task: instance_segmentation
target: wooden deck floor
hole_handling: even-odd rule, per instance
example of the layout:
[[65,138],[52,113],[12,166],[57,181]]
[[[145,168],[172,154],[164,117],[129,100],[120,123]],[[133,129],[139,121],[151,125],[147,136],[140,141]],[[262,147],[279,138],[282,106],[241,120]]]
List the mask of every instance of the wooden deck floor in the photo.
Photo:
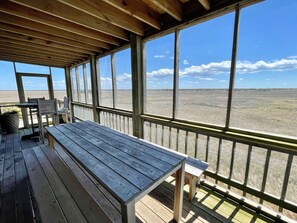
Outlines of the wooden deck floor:
[[[31,130],[25,129],[16,134],[0,135],[1,144],[0,145],[0,181],[1,185],[0,212],[0,223],[27,222],[36,222],[35,213],[37,209],[31,196],[30,189],[30,185],[21,151],[22,149],[31,148],[39,144],[36,140],[20,140],[21,136],[25,134],[29,134]],[[183,208],[182,222],[260,222],[272,222],[248,209],[243,207],[228,199],[206,188],[200,189],[192,203],[186,200],[188,187],[185,185],[185,196]],[[165,182],[136,204],[137,218],[138,222],[151,222],[155,223],[162,222],[171,222],[172,218],[174,182],[174,178],[170,177]]]

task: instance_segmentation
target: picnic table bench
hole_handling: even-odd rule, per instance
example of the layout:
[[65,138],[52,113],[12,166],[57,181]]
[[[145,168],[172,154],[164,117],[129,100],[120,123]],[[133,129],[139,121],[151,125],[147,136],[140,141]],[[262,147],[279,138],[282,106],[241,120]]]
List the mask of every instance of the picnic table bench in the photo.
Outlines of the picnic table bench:
[[155,188],[174,172],[176,172],[176,181],[174,201],[173,219],[177,222],[180,222],[182,208],[184,175],[186,156],[152,144],[140,139],[126,135],[103,126],[89,121],[56,126],[47,128],[50,145],[53,149],[56,141],[63,149],[82,169],[99,183],[119,202],[121,209],[122,222],[135,222],[135,203]]

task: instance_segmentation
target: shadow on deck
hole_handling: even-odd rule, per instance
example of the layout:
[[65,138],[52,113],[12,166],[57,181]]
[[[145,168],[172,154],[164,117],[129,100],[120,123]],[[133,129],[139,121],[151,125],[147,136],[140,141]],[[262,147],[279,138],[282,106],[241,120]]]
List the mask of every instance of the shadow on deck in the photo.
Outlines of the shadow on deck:
[[[0,135],[1,142],[0,147],[0,181],[1,185],[0,214],[0,223],[25,222],[35,222],[38,209],[31,195],[30,184],[21,150],[34,147],[40,144],[37,139],[31,140],[20,140],[22,135],[31,133],[29,129],[25,129],[15,134],[8,134]],[[185,186],[182,222],[271,222],[270,220],[242,206],[231,200],[220,195],[215,192],[203,187],[198,192],[192,203],[187,200],[188,194],[188,186]],[[173,177],[169,177],[164,183],[159,186],[148,195],[141,199],[136,205],[136,214],[138,222],[172,222],[173,211],[174,187],[175,182]]]

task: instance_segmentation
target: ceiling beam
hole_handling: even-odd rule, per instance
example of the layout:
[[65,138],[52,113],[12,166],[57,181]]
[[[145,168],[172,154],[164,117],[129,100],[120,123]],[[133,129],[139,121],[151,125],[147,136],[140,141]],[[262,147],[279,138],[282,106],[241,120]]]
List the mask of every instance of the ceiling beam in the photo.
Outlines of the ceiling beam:
[[62,58],[69,59],[73,61],[76,60],[82,60],[82,57],[79,57],[71,55],[58,54],[47,52],[38,51],[30,50],[22,48],[16,48],[18,47],[12,48],[14,47],[9,47],[1,45],[0,46],[0,50],[2,54],[2,52],[9,53],[17,53],[23,55],[29,55],[34,56],[43,55],[51,57]]
[[177,20],[180,21],[182,20],[182,4],[180,1],[176,0],[151,0],[151,3],[160,8],[167,13]]
[[[87,54],[91,54],[96,52],[96,51],[92,51],[75,47],[70,46],[41,39],[24,35],[6,31],[0,30],[0,37],[7,37],[5,38],[21,41],[26,42],[49,47],[56,49],[61,49],[63,50],[77,52]],[[99,52],[101,51],[98,47],[97,52]]]
[[210,10],[210,0],[198,0],[201,5],[207,10]]
[[[127,14],[132,16],[145,23],[157,29],[161,29],[160,19],[160,15],[154,10],[149,7],[139,0],[127,0],[123,1],[115,0],[101,0],[108,4],[118,9]],[[89,1],[93,1],[95,0],[91,0]]]
[[92,0],[58,0],[58,1],[92,16],[93,16],[106,22],[132,32],[139,35],[143,35],[144,33],[144,25],[142,22],[135,18],[115,8],[110,5],[103,2],[104,1]]
[[[20,17],[24,19],[33,21],[45,25],[54,27],[63,31],[67,31],[73,33],[108,43],[116,45],[119,45],[119,40],[114,37],[85,27],[72,22],[67,21],[45,13],[36,10],[5,0],[1,0],[0,11],[6,13]],[[25,25],[32,28],[32,26],[29,22]]]
[[30,47],[34,49],[39,49],[50,52],[63,53],[68,52],[69,54],[76,55],[86,56],[87,54],[82,53],[78,52],[60,49],[47,46],[45,46],[33,43],[16,40],[2,37],[0,37],[0,42],[13,45],[23,46]]
[[71,58],[86,58],[90,55],[84,54],[70,54],[66,51],[62,53],[61,52],[49,51],[50,50],[45,51],[45,49],[35,48],[31,47],[33,46],[28,46],[20,44],[11,43],[5,42],[1,42],[0,40],[0,47],[14,50],[23,50],[25,54],[25,52],[29,52],[43,54],[49,54],[58,56],[60,55]]
[[32,0],[9,0],[21,5],[25,6],[56,17],[57,20],[66,20],[72,23],[77,23],[75,24],[81,25],[94,30],[100,32],[125,40],[129,41],[128,35],[124,29],[115,26],[102,20],[89,15],[90,14],[82,13],[81,11],[69,6],[55,0],[44,0],[40,1]]
[[13,56],[7,55],[2,55],[1,53],[0,58],[0,60],[5,60],[19,62],[32,64],[45,65],[50,66],[54,66],[63,67],[68,65],[72,63],[70,63],[66,61],[64,62],[47,59],[48,60],[37,58],[33,58],[20,56],[14,55]]
[[41,55],[24,55],[17,52],[12,52],[14,53],[10,52],[8,53],[6,52],[1,52],[1,55],[5,56],[9,56],[24,57],[40,59],[49,60],[57,62],[61,62],[66,63],[64,62],[71,63],[73,62],[73,60],[65,58],[57,57],[53,57],[40,54]]
[[[33,30],[28,29],[21,27],[9,24],[7,24],[0,22],[0,30],[2,30],[16,33],[42,39],[48,41],[56,42],[57,43],[64,44],[70,46],[77,47],[83,49],[96,51],[97,49],[97,47],[87,44],[76,41],[71,40],[56,36],[49,34],[44,33]],[[106,44],[107,46],[109,45],[107,44]]]
[[[0,16],[2,24],[3,23],[8,24],[27,29],[36,31],[42,33],[48,34],[49,33],[52,35],[70,40],[77,41],[82,43],[109,49],[110,45],[109,44],[99,40],[90,38],[85,36],[74,33],[57,28],[50,26],[37,22],[16,16],[1,12],[0,11]],[[118,41],[112,44],[118,45]]]

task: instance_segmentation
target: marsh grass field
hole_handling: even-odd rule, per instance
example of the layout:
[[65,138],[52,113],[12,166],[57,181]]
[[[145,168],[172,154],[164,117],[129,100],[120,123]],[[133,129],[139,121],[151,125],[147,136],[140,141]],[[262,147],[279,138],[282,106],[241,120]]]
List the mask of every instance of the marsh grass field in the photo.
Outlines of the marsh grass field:
[[[282,135],[286,137],[297,139],[297,89],[234,89],[233,100],[231,114],[230,127],[243,129],[271,134]],[[228,91],[224,89],[196,89],[192,90],[179,90],[177,116],[178,119],[224,126],[226,117]],[[283,185],[282,186],[288,158],[288,155],[280,152],[272,151],[271,154],[265,192],[280,198]],[[219,139],[210,136],[208,161],[210,171],[216,171],[223,176],[228,177],[230,172],[232,142],[227,140],[222,140],[220,162],[219,170],[217,170],[217,164],[219,143]],[[172,117],[172,90],[147,90],[145,100],[146,102],[145,109],[147,113],[169,117]],[[247,184],[259,190],[261,189],[267,150],[259,147],[253,147],[251,153],[250,169]],[[237,142],[235,150],[235,159],[232,176],[232,179],[240,182],[244,182],[248,150],[248,145]],[[152,131],[148,122],[144,124],[145,139],[164,146],[169,147],[169,137],[170,133],[168,127],[164,127],[164,137],[162,140],[162,127],[151,123]],[[297,203],[297,157],[294,156],[286,195],[285,199],[292,202]],[[181,152],[185,152],[185,145],[186,131],[180,130],[177,138],[177,129],[171,129],[171,149],[177,150]],[[132,98],[131,91],[127,90],[117,90],[117,108],[131,110],[132,104]],[[199,135],[197,157],[205,161],[207,138],[205,135]],[[0,103],[18,101],[18,96],[16,91],[0,91]],[[195,153],[195,134],[189,131],[187,145],[187,153],[193,157]],[[112,106],[112,95],[111,91],[106,90],[101,92],[102,105],[107,106]],[[293,219],[297,220],[297,214],[285,209],[282,213]],[[28,93],[37,97],[41,97],[46,93],[41,91],[33,91]],[[54,96],[59,99],[65,97],[65,92],[56,91]],[[279,209],[275,205],[264,202],[264,205],[269,207],[277,211]],[[259,199],[248,194],[245,196],[259,203]],[[244,192],[231,188],[231,190],[241,195]],[[219,183],[220,186],[227,188],[227,185]],[[211,179],[207,178],[208,181],[215,182]]]

